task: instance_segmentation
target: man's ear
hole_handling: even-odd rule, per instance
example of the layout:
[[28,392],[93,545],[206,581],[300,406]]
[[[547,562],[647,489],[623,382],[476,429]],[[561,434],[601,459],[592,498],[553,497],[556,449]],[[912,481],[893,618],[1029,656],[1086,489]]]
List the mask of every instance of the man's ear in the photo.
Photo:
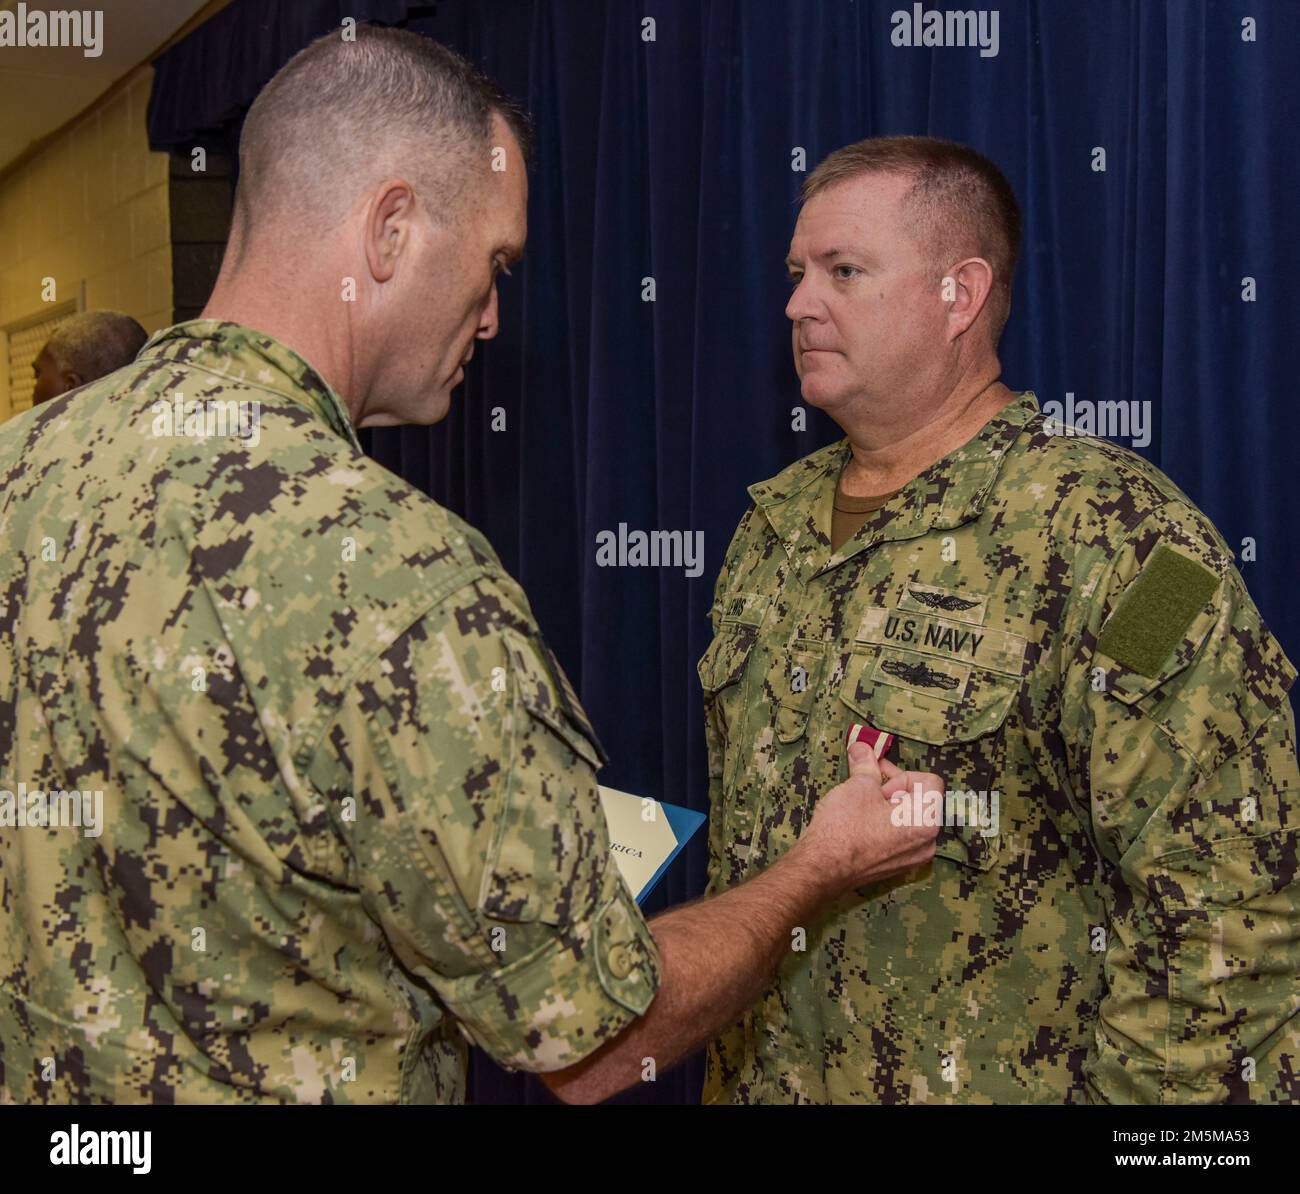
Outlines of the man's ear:
[[398,259],[409,247],[412,234],[412,220],[415,204],[414,191],[406,181],[389,179],[376,189],[366,210],[365,245],[367,263],[372,279],[383,284],[391,279],[396,269]]
[[86,380],[78,372],[66,370],[61,372],[60,377],[65,387],[64,392],[74,389],[86,384]]
[[971,326],[988,300],[993,284],[993,269],[987,260],[977,257],[957,262],[944,278],[945,297],[949,302],[948,323],[949,339],[954,340]]

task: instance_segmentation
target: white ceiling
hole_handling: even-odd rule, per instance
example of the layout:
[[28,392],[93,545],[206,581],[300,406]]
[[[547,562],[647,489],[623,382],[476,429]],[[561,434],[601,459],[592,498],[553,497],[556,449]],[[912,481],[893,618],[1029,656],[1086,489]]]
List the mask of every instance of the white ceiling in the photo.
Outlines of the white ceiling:
[[[85,10],[93,7],[103,11],[102,54],[87,58],[78,47],[0,47],[0,161],[0,172],[34,142],[44,137],[84,110],[116,81],[148,58],[207,1],[199,0],[26,0],[26,12],[37,10]],[[0,10],[18,11],[19,0],[0,0]]]

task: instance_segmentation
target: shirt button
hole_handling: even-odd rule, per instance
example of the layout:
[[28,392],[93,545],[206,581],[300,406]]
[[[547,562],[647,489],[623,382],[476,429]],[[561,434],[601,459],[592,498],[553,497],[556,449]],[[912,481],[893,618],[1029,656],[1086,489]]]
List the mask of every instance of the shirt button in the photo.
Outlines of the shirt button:
[[612,947],[607,956],[607,964],[612,975],[618,979],[624,979],[630,974],[633,968],[631,954],[625,945],[620,944]]

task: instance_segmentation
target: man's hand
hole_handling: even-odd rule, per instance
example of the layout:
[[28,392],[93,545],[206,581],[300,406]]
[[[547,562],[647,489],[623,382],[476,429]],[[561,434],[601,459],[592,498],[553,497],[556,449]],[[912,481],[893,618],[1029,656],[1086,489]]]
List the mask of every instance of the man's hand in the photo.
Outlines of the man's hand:
[[659,993],[644,1016],[584,1060],[564,1070],[541,1075],[552,1091],[566,1102],[598,1102],[638,1081],[645,1058],[656,1058],[661,1073],[753,1003],[791,948],[791,929],[816,922],[824,904],[851,889],[931,860],[938,827],[895,826],[891,821],[892,796],[909,793],[918,782],[925,791],[943,788],[939,776],[903,771],[885,761],[878,765],[872,749],[858,742],[849,747],[849,778],[823,796],[805,833],[780,860],[734,889],[666,912],[650,924],[660,952],[662,979]]
[[790,853],[799,852],[824,872],[827,882],[843,890],[860,887],[900,871],[908,870],[928,862],[934,855],[938,826],[895,825],[890,818],[897,798],[906,798],[918,783],[924,792],[943,791],[943,781],[935,774],[902,771],[886,759],[878,763],[872,748],[858,741],[849,745],[849,778],[820,798],[811,823]]

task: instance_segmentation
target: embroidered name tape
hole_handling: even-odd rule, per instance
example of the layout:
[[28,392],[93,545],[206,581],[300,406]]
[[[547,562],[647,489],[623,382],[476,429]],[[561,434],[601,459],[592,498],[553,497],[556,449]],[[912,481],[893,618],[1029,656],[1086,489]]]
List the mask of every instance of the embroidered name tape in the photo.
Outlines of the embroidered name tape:
[[858,641],[893,647],[955,661],[1018,677],[1022,673],[1027,641],[1025,637],[1006,631],[963,623],[931,614],[912,613],[895,608],[869,607],[864,614],[856,635]]

